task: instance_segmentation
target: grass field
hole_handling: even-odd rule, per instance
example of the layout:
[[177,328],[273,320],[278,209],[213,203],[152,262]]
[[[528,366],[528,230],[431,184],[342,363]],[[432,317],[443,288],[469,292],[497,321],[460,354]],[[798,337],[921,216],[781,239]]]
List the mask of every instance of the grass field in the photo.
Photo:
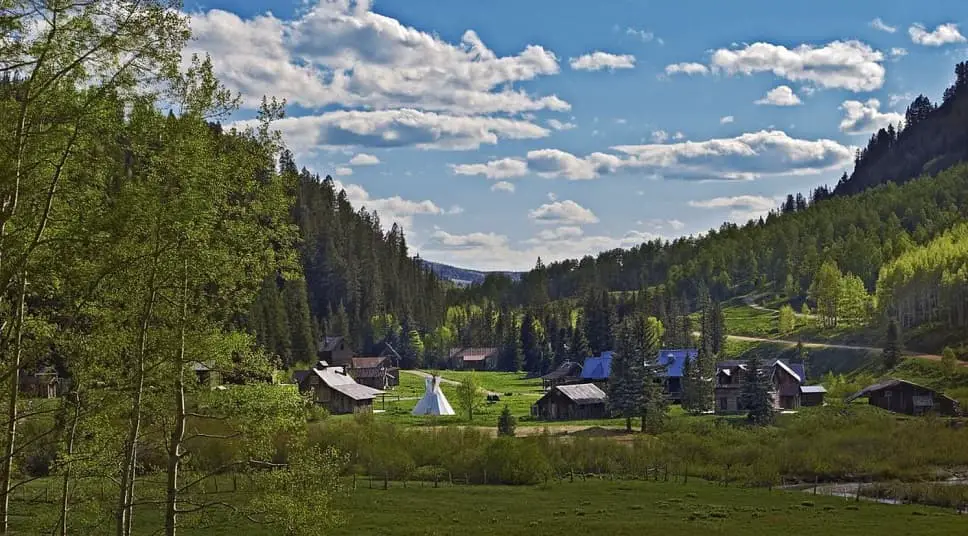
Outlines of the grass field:
[[931,535],[961,534],[965,527],[966,518],[944,510],[926,507],[896,506],[810,495],[802,492],[732,488],[696,481],[687,484],[658,482],[589,480],[585,482],[559,483],[534,487],[502,487],[480,486],[461,488],[402,487],[398,484],[387,491],[364,489],[351,493],[347,502],[347,525],[333,533],[340,535],[398,535],[403,536],[460,534],[466,536],[498,534],[505,535],[597,534],[624,535],[658,533],[667,536],[703,534],[742,535],[780,532],[786,535],[837,536],[866,535],[883,533]]
[[[392,482],[388,490],[380,489],[383,482],[374,482],[371,490],[364,479],[357,482],[358,488],[337,499],[344,524],[324,533],[338,536],[363,535],[409,536],[442,535],[529,535],[588,534],[630,535],[657,533],[669,536],[702,534],[743,535],[776,532],[791,536],[898,534],[947,535],[964,533],[966,518],[941,508],[891,505],[813,495],[803,492],[725,487],[699,480],[683,483],[589,479],[527,487],[431,485],[411,482],[406,489],[401,483]],[[222,510],[202,525],[192,526],[188,517],[179,535],[227,536],[232,535],[263,536],[282,534]],[[38,503],[26,507],[15,496],[13,526],[17,534],[38,534],[48,532],[54,505]],[[159,534],[160,509],[146,506],[135,514],[135,535]],[[246,494],[222,492],[218,500],[237,505],[248,500]],[[112,531],[107,518],[93,533],[100,534]]]

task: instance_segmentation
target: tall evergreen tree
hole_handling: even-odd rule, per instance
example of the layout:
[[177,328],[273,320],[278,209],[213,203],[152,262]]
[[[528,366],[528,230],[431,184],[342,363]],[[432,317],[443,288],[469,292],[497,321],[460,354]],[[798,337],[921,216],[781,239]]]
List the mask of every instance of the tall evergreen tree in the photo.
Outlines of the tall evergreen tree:
[[585,358],[591,356],[591,350],[587,339],[585,333],[586,332],[584,319],[583,315],[579,312],[575,325],[571,333],[571,340],[569,346],[569,356],[572,361],[579,363],[583,363]]
[[772,386],[768,377],[768,373],[763,368],[762,363],[755,354],[746,364],[746,370],[739,403],[748,411],[747,419],[754,425],[763,426],[772,424],[774,420],[774,414],[772,394]]
[[616,347],[612,358],[610,375],[608,385],[608,402],[613,413],[625,418],[627,431],[632,432],[632,418],[641,415],[644,402],[643,385],[645,378],[644,356],[637,336],[635,323],[633,319],[627,318],[617,326],[615,337]]
[[524,361],[524,368],[529,372],[538,372],[541,367],[542,354],[539,336],[536,330],[534,315],[528,310],[522,319],[520,331],[520,338]]
[[[664,376],[664,368],[658,364],[659,337],[659,321],[654,318],[649,318],[644,321],[639,320],[635,322],[637,345],[640,349],[644,360],[642,376],[641,425],[641,432],[658,433],[661,429],[665,420],[668,407],[668,401],[662,381]],[[642,317],[634,314],[633,319]]]
[[898,325],[895,319],[891,318],[888,323],[885,345],[882,351],[882,363],[885,370],[891,370],[899,364],[902,358],[903,350],[903,345]]
[[[312,320],[308,305],[305,281],[301,278],[286,281],[282,292],[286,309],[286,314],[290,331],[291,355],[291,362],[308,363],[313,363],[317,354],[317,345],[312,326]],[[287,367],[292,363],[286,363]]]

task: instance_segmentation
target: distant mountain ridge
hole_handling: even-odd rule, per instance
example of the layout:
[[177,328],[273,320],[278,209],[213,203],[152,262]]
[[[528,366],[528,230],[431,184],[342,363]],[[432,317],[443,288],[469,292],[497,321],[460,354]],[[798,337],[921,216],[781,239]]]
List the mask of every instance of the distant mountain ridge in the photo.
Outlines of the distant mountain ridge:
[[490,272],[467,269],[427,260],[421,260],[422,263],[432,271],[441,279],[454,283],[460,286],[466,286],[482,283],[487,275],[492,274],[500,274],[505,275],[515,281],[519,280],[521,276],[521,272]]

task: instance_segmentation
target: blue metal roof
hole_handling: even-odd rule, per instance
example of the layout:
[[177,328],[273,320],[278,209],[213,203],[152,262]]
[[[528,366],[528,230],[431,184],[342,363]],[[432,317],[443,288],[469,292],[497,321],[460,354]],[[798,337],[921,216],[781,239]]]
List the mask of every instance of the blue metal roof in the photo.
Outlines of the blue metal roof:
[[586,357],[582,370],[581,378],[589,380],[607,380],[610,375],[612,356],[612,352],[608,351],[602,353],[600,357]]
[[658,364],[666,368],[664,373],[665,377],[675,378],[682,377],[683,373],[683,368],[687,359],[694,360],[698,354],[698,349],[661,349],[658,353]]

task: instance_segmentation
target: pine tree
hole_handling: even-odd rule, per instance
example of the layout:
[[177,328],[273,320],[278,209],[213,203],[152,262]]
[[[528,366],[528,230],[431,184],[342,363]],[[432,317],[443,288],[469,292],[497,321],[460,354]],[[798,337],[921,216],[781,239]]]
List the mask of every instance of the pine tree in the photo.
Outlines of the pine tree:
[[516,421],[509,408],[506,404],[498,418],[498,436],[503,436],[512,437],[515,435]]
[[632,319],[628,318],[617,326],[615,337],[616,347],[612,359],[610,376],[608,386],[608,399],[611,410],[616,414],[626,419],[626,428],[628,432],[632,431],[632,418],[640,415],[644,403],[643,388],[643,383],[645,379],[644,357],[636,339],[636,328]]
[[520,332],[520,338],[524,361],[524,368],[529,372],[536,372],[540,370],[542,355],[538,334],[535,329],[535,324],[534,317],[530,311],[527,311],[522,320]]
[[583,363],[585,358],[591,355],[591,351],[585,333],[584,318],[580,311],[571,334],[571,341],[569,345],[569,356],[571,360],[577,363]]
[[763,426],[772,424],[774,420],[774,414],[772,394],[772,386],[759,358],[754,355],[746,364],[746,370],[739,403],[748,411],[747,419],[754,425]]
[[635,326],[638,333],[636,337],[638,346],[641,350],[645,362],[642,375],[641,432],[658,433],[661,429],[666,417],[668,402],[662,382],[663,378],[664,368],[658,365],[659,338],[658,333],[658,320],[654,318],[649,318],[644,321],[636,321]]
[[882,363],[885,370],[891,370],[897,366],[901,361],[903,350],[903,344],[901,341],[898,325],[895,319],[891,318],[888,323],[886,339],[885,345],[882,351]]
[[317,354],[316,340],[313,333],[312,322],[308,306],[305,280],[301,279],[286,280],[283,292],[290,332],[291,349],[293,362],[306,363],[313,363]]
[[682,409],[694,414],[699,403],[698,382],[695,369],[695,360],[688,359],[684,362],[681,382],[682,386],[681,405]]
[[725,348],[727,337],[727,333],[725,323],[725,316],[720,302],[716,301],[713,304],[713,318],[711,336],[709,342],[712,353],[718,356],[723,354]]

